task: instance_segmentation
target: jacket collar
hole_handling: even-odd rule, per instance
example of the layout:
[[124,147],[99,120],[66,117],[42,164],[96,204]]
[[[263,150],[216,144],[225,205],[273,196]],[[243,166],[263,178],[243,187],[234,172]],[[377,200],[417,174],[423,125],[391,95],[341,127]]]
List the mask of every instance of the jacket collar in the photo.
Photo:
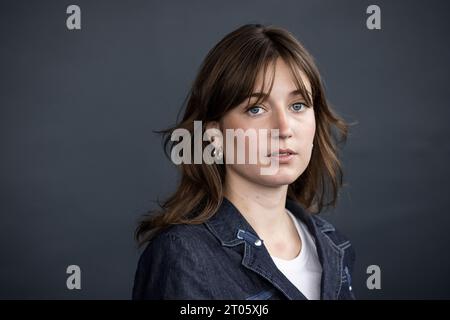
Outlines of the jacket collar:
[[[258,237],[257,233],[231,201],[224,197],[218,211],[205,224],[208,228],[220,242],[222,246],[236,246],[241,244],[245,244],[245,249],[242,264],[247,268],[257,273],[265,278],[281,291],[289,300],[307,299],[284,275],[276,266],[266,248],[263,244],[263,240]],[[322,265],[321,296],[322,299],[337,299],[341,283],[341,279],[343,264],[343,250],[334,243],[327,234],[336,230],[329,222],[308,213],[295,201],[288,198],[285,207],[304,222],[315,240],[319,258]]]

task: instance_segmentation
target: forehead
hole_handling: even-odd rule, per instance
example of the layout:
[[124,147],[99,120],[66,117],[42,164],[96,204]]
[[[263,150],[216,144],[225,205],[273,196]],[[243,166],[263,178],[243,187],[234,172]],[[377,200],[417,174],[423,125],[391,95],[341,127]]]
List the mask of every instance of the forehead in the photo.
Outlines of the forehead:
[[[295,79],[293,71],[288,64],[285,63],[283,59],[277,58],[276,62],[269,64],[264,76],[264,70],[260,70],[257,76],[254,87],[254,92],[260,92],[261,90],[266,93],[270,90],[270,94],[270,95],[274,95],[288,93],[301,88],[298,88]],[[309,80],[305,73],[299,68],[297,68],[298,73],[300,76],[300,80],[303,84],[311,98],[311,85]],[[269,88],[273,80],[272,89]]]

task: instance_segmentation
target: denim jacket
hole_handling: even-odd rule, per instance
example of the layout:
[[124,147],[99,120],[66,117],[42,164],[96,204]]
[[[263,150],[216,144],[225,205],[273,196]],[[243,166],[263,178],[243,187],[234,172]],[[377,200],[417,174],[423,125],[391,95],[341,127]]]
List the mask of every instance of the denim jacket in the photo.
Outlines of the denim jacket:
[[[132,295],[133,299],[224,299],[252,300],[256,299],[299,300],[306,298],[285,276],[275,265],[263,241],[235,206],[225,196],[219,209],[209,220],[201,224],[192,225],[182,224],[170,226],[152,239],[140,256],[136,272]],[[315,241],[320,262],[322,266],[321,289],[321,299],[355,299],[351,285],[351,277],[355,256],[352,244],[329,223],[319,216],[307,213],[298,203],[288,198],[285,207],[306,224]]]

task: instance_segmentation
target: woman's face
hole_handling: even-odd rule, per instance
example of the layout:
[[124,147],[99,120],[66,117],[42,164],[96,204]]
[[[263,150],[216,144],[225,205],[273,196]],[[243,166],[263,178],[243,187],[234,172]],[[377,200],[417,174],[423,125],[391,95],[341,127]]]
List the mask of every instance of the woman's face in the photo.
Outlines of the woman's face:
[[[249,154],[251,150],[248,139],[240,152],[245,152],[246,164],[236,164],[236,157],[232,164],[226,163],[227,175],[236,174],[245,179],[261,185],[275,187],[289,184],[293,182],[304,172],[308,165],[311,157],[313,139],[315,132],[315,117],[313,107],[308,105],[297,88],[288,66],[279,58],[276,63],[276,71],[272,90],[267,100],[255,106],[256,97],[252,97],[250,103],[247,108],[247,100],[228,112],[220,121],[220,128],[223,134],[223,147],[224,157],[226,157],[226,129],[240,129],[244,131],[251,129],[259,133],[264,132],[267,143],[260,145],[259,140],[263,140],[258,138],[257,148],[258,152],[256,164],[249,163]],[[285,158],[273,158],[270,154],[279,150],[272,150],[273,139],[278,139],[278,148],[283,149],[290,149],[296,153],[289,160]],[[302,79],[307,91],[311,93],[310,83],[302,71]],[[261,174],[261,168],[273,167],[277,168],[269,174]],[[259,154],[262,145],[268,151],[263,153],[266,158],[265,162],[261,161]],[[254,88],[261,88],[262,80],[260,73]],[[268,70],[265,83],[268,87],[270,80],[271,70]],[[237,154],[239,146],[234,137],[234,154]],[[278,134],[273,134],[270,129],[279,129]],[[273,160],[272,164],[267,162]]]

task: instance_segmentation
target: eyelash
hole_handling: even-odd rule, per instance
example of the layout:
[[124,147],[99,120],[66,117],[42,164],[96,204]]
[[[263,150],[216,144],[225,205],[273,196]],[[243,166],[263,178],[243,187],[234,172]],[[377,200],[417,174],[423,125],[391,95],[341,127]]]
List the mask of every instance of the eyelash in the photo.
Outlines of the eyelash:
[[[252,106],[248,108],[247,108],[245,112],[251,116],[257,116],[261,114],[259,113],[255,114],[251,114],[249,111],[252,109],[258,108],[262,109],[262,107],[258,105],[253,105],[255,106]],[[304,106],[306,107],[304,108],[306,108],[310,107],[306,104],[302,102],[297,102],[291,105],[292,106],[298,104],[300,104]],[[293,112],[298,113],[302,112],[304,111],[295,111]]]

